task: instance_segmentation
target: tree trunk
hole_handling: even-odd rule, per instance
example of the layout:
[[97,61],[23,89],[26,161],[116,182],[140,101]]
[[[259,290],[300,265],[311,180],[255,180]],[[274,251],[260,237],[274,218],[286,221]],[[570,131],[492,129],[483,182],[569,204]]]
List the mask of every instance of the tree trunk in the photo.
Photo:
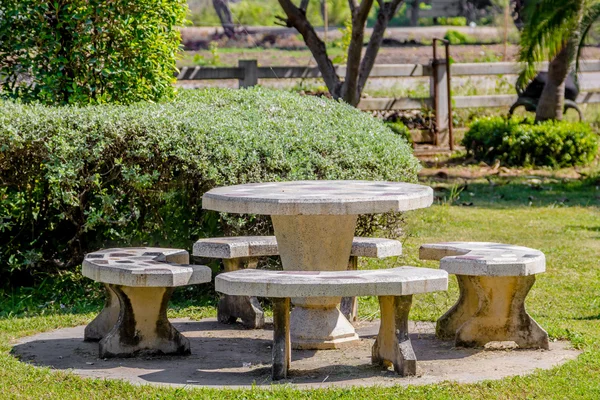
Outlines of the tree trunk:
[[377,0],[380,8],[376,22],[364,55],[362,55],[365,25],[374,0],[363,0],[359,3],[355,0],[348,0],[350,9],[352,13],[352,35],[348,53],[345,78],[343,82],[338,75],[335,67],[329,58],[325,44],[317,35],[313,27],[306,17],[306,8],[309,2],[308,0],[302,0],[300,8],[293,4],[291,0],[278,0],[287,18],[277,17],[286,26],[295,28],[302,36],[317,63],[318,67],[332,97],[336,99],[341,99],[354,106],[358,105],[365,84],[373,66],[386,29],[389,22],[404,0],[392,0],[388,2]]
[[515,25],[519,31],[522,31],[524,26],[524,18],[525,0],[510,0],[508,5],[512,6],[512,14]]
[[286,26],[295,28],[303,37],[306,44],[317,63],[318,68],[327,87],[333,98],[338,99],[341,94],[341,82],[336,72],[336,68],[328,57],[325,43],[319,38],[314,29],[306,17],[306,11],[297,7],[289,0],[278,0],[288,19],[278,18],[285,22]]
[[410,25],[414,27],[418,26],[419,12],[420,7],[419,9],[420,0],[413,0],[411,6],[410,4],[411,10],[411,12]]
[[216,12],[219,18],[225,34],[228,38],[232,38],[235,34],[234,25],[232,21],[232,15],[229,6],[228,0],[212,0],[213,5]]
[[358,90],[358,80],[361,61],[364,38],[364,32],[368,15],[374,0],[362,0],[359,6],[351,6],[352,16],[352,27],[351,40],[348,49],[347,55],[346,74],[341,92],[343,100],[356,107],[360,100],[360,94]]
[[549,64],[547,81],[538,102],[536,113],[536,121],[557,120],[562,120],[563,116],[565,85],[566,78],[569,71],[572,58],[570,54],[574,51],[574,42],[569,42],[557,55]]
[[360,97],[365,86],[368,78],[373,67],[384,36],[385,31],[390,21],[398,11],[402,2],[401,0],[396,0],[396,1],[384,3],[380,3],[380,7],[377,14],[377,18],[373,28],[371,36],[361,63],[358,81],[358,92]]

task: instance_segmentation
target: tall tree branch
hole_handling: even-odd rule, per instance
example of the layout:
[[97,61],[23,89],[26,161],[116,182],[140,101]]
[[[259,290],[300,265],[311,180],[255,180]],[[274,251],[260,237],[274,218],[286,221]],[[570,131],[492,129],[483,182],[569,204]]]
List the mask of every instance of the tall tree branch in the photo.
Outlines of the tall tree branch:
[[350,104],[357,105],[359,101],[360,97],[358,90],[358,77],[361,60],[365,26],[369,12],[373,4],[373,0],[362,0],[359,6],[355,10],[352,15],[352,38],[348,50],[345,80],[342,89],[342,98]]
[[384,37],[384,34],[390,21],[397,12],[404,0],[393,0],[389,2],[385,2],[382,0],[377,0],[380,5],[375,24],[363,58],[361,62],[358,79],[358,86],[357,90],[359,94],[363,91],[365,85],[373,67],[379,50]]
[[215,10],[223,28],[225,35],[229,38],[234,38],[235,32],[234,25],[232,21],[232,15],[229,6],[228,0],[212,0],[213,6]]
[[339,97],[341,83],[334,66],[327,54],[325,43],[319,38],[314,29],[306,17],[306,14],[289,0],[278,0],[287,17],[285,21],[286,25],[290,27],[294,27],[303,37],[306,44],[316,61],[324,81],[329,91],[335,99]]
[[309,0],[302,0],[299,8],[305,15],[306,13],[309,2]]

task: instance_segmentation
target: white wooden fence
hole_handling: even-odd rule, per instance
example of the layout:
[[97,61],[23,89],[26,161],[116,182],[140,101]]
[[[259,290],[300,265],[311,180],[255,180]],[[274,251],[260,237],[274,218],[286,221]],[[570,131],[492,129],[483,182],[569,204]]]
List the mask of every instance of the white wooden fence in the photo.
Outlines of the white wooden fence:
[[[422,77],[430,77],[430,96],[418,98],[413,97],[395,98],[363,98],[357,107],[366,111],[383,111],[420,109],[424,107],[434,108],[434,100],[437,99],[438,104],[446,104],[449,94],[445,82],[445,60],[439,60],[436,66],[417,64],[378,64],[374,66],[370,75],[371,78],[391,78],[406,79]],[[177,80],[211,80],[238,79],[240,87],[248,87],[257,85],[259,79],[286,79],[319,78],[321,75],[317,67],[282,66],[258,67],[256,60],[240,60],[237,67],[181,67]],[[499,62],[495,63],[457,63],[450,65],[450,77],[471,76],[515,75],[519,73],[519,64],[512,62]],[[516,100],[518,96],[510,94],[492,95],[452,96],[452,108],[497,107],[511,106]],[[589,73],[600,72],[600,60],[586,60],[582,65],[580,70],[582,74],[580,79],[585,79],[585,75]],[[577,100],[578,103],[600,103],[600,92],[581,92]],[[447,115],[436,115],[437,123],[441,126],[443,121],[447,120]],[[337,73],[341,76],[345,76],[345,66],[337,66]],[[540,63],[539,70],[547,70],[547,63]],[[442,144],[444,138],[438,144]]]
[[[258,79],[282,79],[319,78],[321,75],[317,67],[300,67],[296,66],[284,67],[258,67],[255,60],[240,60],[238,67],[181,67],[177,80],[210,80],[239,79],[239,87],[250,87],[258,84]],[[495,63],[457,63],[450,66],[451,77],[466,76],[516,75],[520,69],[518,63],[510,62],[499,62]],[[403,110],[420,109],[424,106],[432,106],[432,96],[424,98],[407,97],[403,98],[368,98],[362,99],[359,108],[367,111],[390,110]],[[418,64],[379,64],[374,66],[370,78],[399,78],[432,77],[433,66]],[[499,95],[453,96],[453,108],[494,107],[510,106],[517,99],[516,95],[505,94]],[[585,92],[579,94],[578,103],[600,103],[600,92]],[[600,60],[588,60],[580,68],[585,80],[585,73],[600,72]],[[345,76],[345,66],[337,66],[337,73],[341,76]],[[540,70],[547,70],[547,63],[541,63]]]

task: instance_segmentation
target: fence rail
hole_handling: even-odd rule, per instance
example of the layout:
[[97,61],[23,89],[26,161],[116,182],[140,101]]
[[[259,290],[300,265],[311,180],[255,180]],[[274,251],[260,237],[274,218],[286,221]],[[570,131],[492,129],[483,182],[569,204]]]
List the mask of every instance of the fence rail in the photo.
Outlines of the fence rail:
[[[177,77],[178,80],[207,80],[230,79],[243,79],[248,72],[253,72],[257,79],[283,79],[306,78],[317,78],[322,77],[317,67],[282,66],[266,67],[259,67],[255,65],[233,67],[182,67]],[[452,76],[517,75],[520,68],[518,63],[512,62],[497,62],[493,63],[457,63],[450,66]],[[392,78],[431,77],[433,69],[431,65],[415,64],[377,64],[373,68],[369,77],[376,78]],[[589,60],[582,63],[579,71],[583,73],[600,72],[600,60]],[[346,66],[336,66],[336,72],[341,76],[345,75]],[[548,69],[548,62],[539,63],[539,70],[544,71]],[[244,60],[249,61],[253,64],[255,60]]]

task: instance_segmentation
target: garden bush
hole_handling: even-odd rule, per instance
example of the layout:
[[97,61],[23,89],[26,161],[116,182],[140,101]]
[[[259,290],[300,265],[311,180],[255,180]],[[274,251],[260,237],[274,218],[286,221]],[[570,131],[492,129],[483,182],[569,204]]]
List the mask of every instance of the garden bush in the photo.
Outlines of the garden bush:
[[[271,230],[269,217],[222,215],[201,209],[201,195],[212,187],[250,182],[308,179],[358,179],[415,181],[419,165],[406,141],[378,120],[343,103],[327,99],[256,88],[245,90],[213,89],[198,91],[183,91],[170,102],[61,107],[5,102],[0,104],[0,239],[0,282],[24,283],[31,275],[52,273],[77,267],[85,253],[103,247],[125,245],[154,245],[190,248],[197,238],[226,234],[268,234]],[[361,221],[361,233],[366,234],[396,220],[390,215]]]
[[473,155],[476,159],[491,162],[497,159],[506,165],[515,166],[542,166],[563,167],[577,165],[583,165],[594,160],[598,151],[598,137],[588,124],[582,122],[550,121],[535,124],[532,120],[520,121],[516,118],[508,119],[501,117],[486,117],[474,121],[465,135],[462,141],[468,152]]
[[410,131],[406,125],[397,119],[396,121],[386,121],[385,123],[393,132],[402,137],[410,144],[412,144],[413,143],[412,138]]
[[466,17],[438,17],[436,22],[440,25],[445,26],[467,26],[467,22],[468,22]]
[[180,46],[180,35],[176,26],[184,23],[187,9],[185,0],[164,1],[144,0],[78,0],[56,1],[24,0],[2,0],[0,4],[0,96],[18,98],[24,101],[38,101],[47,104],[80,104],[114,102],[125,103],[143,100],[153,100],[172,95],[176,56]]
[[448,30],[443,38],[453,45],[470,44],[475,43],[475,38],[470,35],[462,33],[458,31],[454,30]]

